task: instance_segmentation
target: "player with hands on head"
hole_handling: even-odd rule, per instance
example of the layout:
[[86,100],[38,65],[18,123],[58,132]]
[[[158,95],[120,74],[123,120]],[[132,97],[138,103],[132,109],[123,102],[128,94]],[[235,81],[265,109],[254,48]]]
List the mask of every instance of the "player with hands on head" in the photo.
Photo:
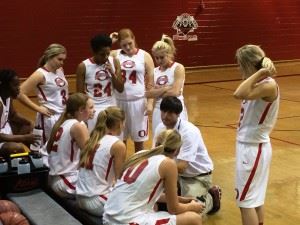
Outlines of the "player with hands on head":
[[149,133],[148,130],[148,115],[152,114],[153,106],[153,99],[145,99],[145,91],[150,90],[153,86],[153,74],[154,64],[151,55],[147,52],[137,47],[135,36],[131,30],[127,28],[123,28],[117,33],[115,32],[110,35],[113,41],[119,43],[121,49],[111,51],[111,54],[119,59],[121,66],[121,71],[122,77],[125,83],[123,93],[116,93],[117,105],[124,110],[126,118],[125,126],[123,136],[124,143],[130,137],[134,142],[135,150],[136,152],[143,149],[144,141],[148,140]]
[[279,108],[279,88],[276,82],[272,77],[276,74],[276,69],[271,59],[266,56],[264,51],[258,45],[244,45],[236,51],[236,56],[238,64],[244,80],[239,85],[233,94],[236,99],[242,99],[239,123],[237,128],[236,151],[236,186],[237,196],[236,200],[241,212],[242,221],[243,225],[262,225],[264,222],[264,203],[267,186],[270,165],[272,153],[272,149],[269,136],[276,122]]

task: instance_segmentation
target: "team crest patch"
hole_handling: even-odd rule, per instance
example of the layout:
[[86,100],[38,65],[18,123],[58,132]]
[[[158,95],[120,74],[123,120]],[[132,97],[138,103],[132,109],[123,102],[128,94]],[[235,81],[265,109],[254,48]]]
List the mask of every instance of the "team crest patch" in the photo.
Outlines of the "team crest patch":
[[168,81],[168,77],[165,75],[158,77],[157,82],[156,80],[156,84],[161,86],[166,84]]
[[194,18],[194,17],[186,13],[184,13],[179,16],[178,15],[176,19],[173,23],[172,28],[176,30],[178,34],[174,35],[173,36],[173,40],[180,40],[197,41],[197,35],[188,35],[188,33],[190,33],[194,31],[194,30],[198,28],[198,24]]
[[123,62],[122,65],[124,68],[131,68],[135,67],[135,62],[130,60],[127,60]]
[[55,77],[55,82],[57,86],[61,87],[65,86],[66,83],[62,78],[58,77],[56,79]]
[[101,81],[106,80],[109,76],[107,71],[105,70],[100,70],[96,72],[95,76],[95,80],[97,80]]

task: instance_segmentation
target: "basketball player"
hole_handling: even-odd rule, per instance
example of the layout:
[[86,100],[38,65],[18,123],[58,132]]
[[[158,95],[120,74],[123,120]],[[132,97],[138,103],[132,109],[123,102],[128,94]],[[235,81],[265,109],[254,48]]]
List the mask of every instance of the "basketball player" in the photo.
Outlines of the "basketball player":
[[109,56],[112,43],[111,37],[101,34],[93,37],[90,42],[91,47],[93,52],[93,56],[85,60],[78,65],[76,73],[77,79],[77,91],[80,92],[85,93],[94,100],[96,112],[94,118],[88,121],[88,126],[90,133],[95,126],[97,119],[98,114],[105,109],[110,106],[116,105],[114,94],[114,89],[118,92],[122,92],[124,88],[124,84],[121,77],[120,64],[118,59]]
[[[64,61],[66,58],[66,51],[65,47],[59,44],[51,44],[45,51],[39,62],[39,68],[22,83],[20,94],[18,98],[19,100],[31,109],[37,112],[35,126],[43,130],[42,144],[45,144],[49,138],[53,126],[63,112],[65,107],[66,101],[68,97],[68,83],[64,76],[64,72],[62,68]],[[28,96],[34,93],[37,93],[38,104],[32,101]]]
[[125,143],[129,135],[134,142],[136,152],[142,149],[144,141],[148,140],[148,115],[151,114],[153,107],[153,101],[145,99],[145,90],[150,89],[153,85],[153,75],[154,63],[149,53],[137,47],[135,37],[133,33],[130,29],[122,29],[117,33],[115,32],[110,35],[115,43],[117,40],[121,48],[121,49],[112,51],[112,55],[119,59],[121,66],[121,71],[123,79],[125,82],[124,91],[121,93],[116,92],[117,105],[125,111],[126,120],[123,135],[123,139]]
[[94,105],[92,100],[87,95],[80,93],[75,93],[69,97],[69,98],[66,102],[66,109],[54,126],[47,144],[47,151],[49,155],[49,183],[51,188],[58,196],[67,198],[75,196],[75,186],[77,181],[80,156],[80,149],[83,149],[89,137],[89,133],[85,123],[81,122],[93,117],[94,111]]
[[81,154],[79,175],[76,190],[76,195],[78,204],[80,208],[85,210],[91,214],[97,216],[102,216],[104,205],[111,190],[116,181],[120,176],[121,172],[126,156],[126,145],[117,137],[121,134],[125,117],[124,111],[115,106],[111,106],[100,112],[97,121],[96,126],[92,132],[91,137],[87,143]]
[[191,123],[185,120],[179,119],[183,108],[181,101],[176,96],[168,96],[163,98],[160,106],[162,123],[160,123],[156,129],[154,139],[156,143],[156,137],[163,129],[174,129],[180,133],[182,140],[182,145],[178,154],[176,157],[177,166],[179,174],[179,180],[181,191],[181,195],[185,197],[197,197],[206,204],[203,214],[209,213],[211,214],[217,212],[220,208],[221,189],[217,186],[212,186],[212,178],[213,164],[203,140],[199,129]]
[[12,103],[12,99],[16,99],[19,94],[20,90],[20,85],[18,77],[15,71],[8,69],[2,69],[0,72],[0,114],[1,118],[0,123],[0,156],[7,158],[10,154],[23,152],[25,151],[24,147],[20,142],[31,144],[29,143],[33,143],[39,139],[39,137],[32,134],[33,124],[15,111]]
[[245,45],[238,49],[236,53],[236,57],[244,80],[238,87],[234,93],[234,97],[238,99],[242,99],[240,119],[237,131],[236,156],[236,180],[237,204],[240,209],[242,218],[243,225],[262,225],[264,221],[264,203],[268,179],[272,150],[269,135],[276,122],[279,106],[279,89],[277,83],[272,77],[276,72],[275,66],[271,60],[265,56],[264,52],[258,45]]
[[154,86],[151,90],[146,92],[147,97],[155,98],[155,104],[152,117],[152,128],[153,136],[157,126],[161,123],[160,108],[160,104],[163,97],[168,96],[174,96],[178,97],[181,101],[183,106],[183,110],[179,117],[183,120],[188,120],[188,117],[185,105],[184,104],[183,91],[185,76],[185,69],[183,65],[179,63],[174,61],[174,57],[176,50],[173,40],[167,35],[163,35],[160,41],[155,42],[152,48],[152,53],[156,62],[157,66],[154,70]]
[[[201,216],[195,213],[200,213],[203,209],[203,204],[192,200],[184,203],[180,202],[177,196],[177,169],[175,161],[173,159],[177,153],[181,143],[181,139],[179,133],[174,130],[165,130],[160,135],[161,144],[153,149],[139,152],[130,157],[123,168],[123,173],[120,180],[118,180],[107,201],[104,207],[104,215],[103,220],[105,225],[111,224],[118,225],[124,224],[139,225],[155,225],[159,224],[176,225],[202,225]],[[168,212],[155,212],[153,208],[157,201],[167,202]]]

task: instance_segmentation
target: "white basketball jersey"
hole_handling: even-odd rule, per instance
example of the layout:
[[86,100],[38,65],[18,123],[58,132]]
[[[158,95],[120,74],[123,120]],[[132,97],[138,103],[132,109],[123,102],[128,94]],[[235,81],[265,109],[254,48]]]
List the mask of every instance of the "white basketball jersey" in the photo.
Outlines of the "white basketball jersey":
[[8,123],[8,119],[10,107],[10,98],[7,98],[6,100],[6,104],[4,104],[1,97],[0,98],[0,104],[2,104],[2,110],[3,108],[2,112],[0,124],[0,132],[3,133],[7,133],[2,131],[5,131],[5,127],[9,125]]
[[[252,143],[256,143],[269,142],[270,140],[269,135],[273,128],[275,124],[277,118],[279,107],[279,89],[277,99],[272,102],[267,102],[262,99],[252,100],[243,100],[241,106],[241,110],[239,123],[237,135],[237,140],[241,142]],[[273,78],[268,78],[260,82],[265,82]]]
[[98,149],[96,151],[92,162],[91,169],[80,168],[79,173],[76,189],[76,194],[81,195],[86,197],[90,197],[98,195],[104,195],[106,198],[112,186],[115,177],[113,161],[113,157],[110,153],[111,148],[114,143],[120,140],[115,136],[110,135],[106,135],[100,140]]
[[138,165],[129,168],[124,171],[121,180],[119,180],[111,193],[105,206],[105,211],[104,218],[112,224],[123,224],[132,222],[134,218],[149,212],[153,212],[154,205],[164,190],[163,186],[163,182],[159,174],[159,167],[161,163],[166,157],[162,155],[158,155],[149,158]]
[[138,49],[136,54],[130,57],[125,54],[123,54],[121,50],[118,50],[117,54],[117,58],[119,59],[121,66],[121,70],[122,78],[125,79],[124,87],[124,91],[122,93],[116,92],[115,92],[117,100],[135,100],[141,98],[143,98],[145,94],[145,51],[140,49]]
[[[176,63],[175,61],[171,66],[164,71],[163,70],[162,72],[160,67],[156,67],[154,70],[154,85],[159,87],[160,86],[162,87],[167,85],[169,86],[173,85],[175,76],[175,70],[178,65],[177,61]],[[183,104],[183,86],[182,84],[181,91],[181,95],[177,97],[179,98]],[[155,105],[159,107],[162,100],[163,99],[160,98],[156,99]]]
[[55,137],[53,145],[51,151],[49,155],[49,164],[50,170],[49,175],[71,175],[77,173],[79,165],[80,155],[80,150],[75,142],[72,138],[70,133],[71,127],[75,124],[80,122],[75,119],[70,119],[65,121],[57,131]]
[[57,113],[62,113],[64,110],[67,98],[68,98],[68,83],[64,75],[64,73],[62,69],[58,69],[55,73],[48,71],[44,68],[39,68],[37,71],[43,74],[45,80],[45,84],[40,85],[36,88],[38,88],[38,92],[37,94],[39,103],[44,106],[52,110]]
[[[104,104],[111,105],[115,105],[112,80],[110,72],[108,72],[105,68],[105,64],[103,64],[99,65],[94,62],[92,58],[90,58],[83,61],[84,64],[86,69],[85,77],[86,93],[87,93],[89,97],[93,99],[95,104],[97,105]],[[113,71],[115,71],[114,63],[112,58],[111,55],[108,59],[110,63],[112,66]]]

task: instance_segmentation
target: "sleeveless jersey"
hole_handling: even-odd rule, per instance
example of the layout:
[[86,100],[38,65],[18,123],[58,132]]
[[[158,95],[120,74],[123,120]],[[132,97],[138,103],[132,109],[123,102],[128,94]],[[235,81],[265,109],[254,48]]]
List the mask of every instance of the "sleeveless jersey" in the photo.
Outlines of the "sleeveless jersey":
[[[175,70],[178,65],[177,61],[176,63],[175,61],[171,66],[164,71],[161,71],[159,66],[154,69],[154,85],[157,86],[164,86],[168,85],[169,86],[173,85],[175,79],[174,78],[175,74]],[[182,84],[181,91],[181,95],[177,97],[183,104],[183,86]],[[157,100],[156,98],[155,106],[158,107],[159,107],[162,100],[163,99],[159,98]]]
[[68,83],[66,79],[65,78],[64,73],[62,69],[58,69],[55,73],[48,71],[44,68],[39,68],[37,71],[43,74],[45,80],[45,84],[39,85],[38,86],[38,92],[37,94],[39,103],[44,106],[52,110],[57,113],[62,113],[64,110],[67,98],[68,98]]
[[10,107],[10,98],[7,98],[6,100],[6,104],[4,104],[1,97],[0,98],[0,103],[1,103],[3,107],[1,108],[3,109],[2,112],[0,124],[0,132],[2,133],[6,133],[5,128],[7,126],[9,126],[8,119]]
[[164,189],[162,180],[159,174],[159,167],[161,163],[166,157],[162,155],[158,155],[149,158],[138,165],[128,168],[124,172],[122,176],[121,180],[119,180],[111,193],[105,206],[105,211],[104,218],[111,223],[121,224],[130,223],[136,217],[144,214],[153,212],[153,208],[156,201],[158,200]]
[[[93,58],[90,58],[83,61],[84,64],[86,69],[85,78],[86,92],[88,96],[94,100],[95,105],[106,104],[110,105],[114,105],[114,103],[113,90],[112,92],[113,87],[111,75],[105,68],[105,64],[99,65],[95,63],[92,59]],[[113,61],[113,57],[110,56],[108,59],[110,63],[112,66],[113,71],[115,71],[114,63]]]
[[[269,142],[270,140],[269,135],[273,128],[275,124],[277,118],[279,107],[279,89],[278,91],[278,95],[276,99],[272,102],[267,102],[262,99],[252,100],[243,100],[241,106],[241,110],[239,123],[237,135],[237,140],[241,142],[252,143],[256,143]],[[273,78],[267,78],[260,82],[265,82]]]
[[137,53],[130,57],[125,54],[123,54],[121,50],[117,50],[117,57],[120,61],[121,67],[122,78],[125,79],[124,87],[124,91],[122,93],[116,92],[115,91],[116,97],[116,99],[121,100],[134,100],[139,99],[144,97],[145,93],[145,51],[140,49],[138,49]]
[[49,164],[50,170],[49,175],[71,175],[77,173],[79,165],[80,155],[80,150],[75,142],[72,138],[70,134],[70,130],[73,125],[80,122],[75,119],[69,119],[64,122],[61,126],[56,133],[54,142],[51,151],[49,155]]
[[113,162],[113,158],[110,153],[111,148],[114,143],[120,140],[115,136],[110,135],[106,135],[99,141],[99,146],[95,153],[92,163],[92,169],[80,168],[79,175],[76,188],[76,194],[81,196],[90,197],[98,195],[103,195],[106,199],[106,196],[110,192],[110,188],[112,187],[115,176]]

